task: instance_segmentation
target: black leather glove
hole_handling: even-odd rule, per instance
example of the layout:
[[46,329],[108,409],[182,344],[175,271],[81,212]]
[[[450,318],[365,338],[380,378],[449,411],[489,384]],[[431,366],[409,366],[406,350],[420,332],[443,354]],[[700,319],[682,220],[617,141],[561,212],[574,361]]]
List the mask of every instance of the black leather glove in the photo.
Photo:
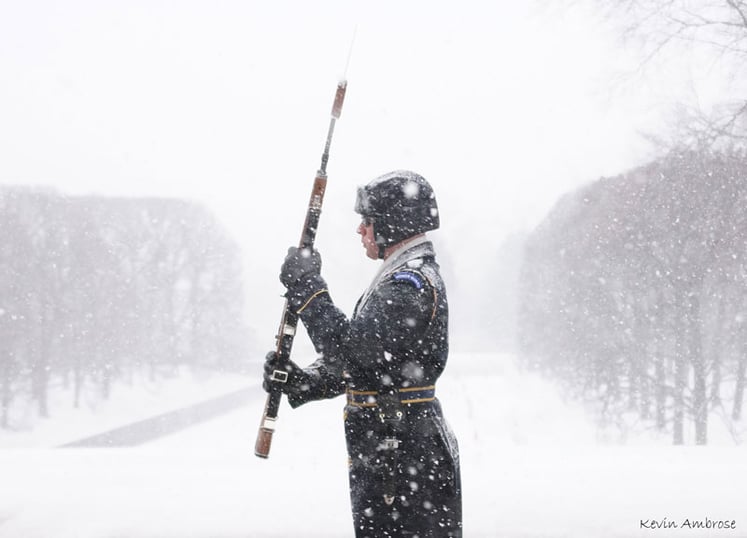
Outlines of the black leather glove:
[[298,284],[310,279],[312,276],[319,275],[321,271],[321,257],[316,250],[306,248],[302,249],[295,247],[290,247],[281,268],[279,277],[282,284],[287,288],[292,288]]
[[309,390],[310,380],[308,375],[298,366],[293,361],[289,360],[279,361],[276,351],[271,351],[266,355],[264,367],[263,386],[265,391],[270,392],[277,389],[286,394],[293,395],[298,395]]

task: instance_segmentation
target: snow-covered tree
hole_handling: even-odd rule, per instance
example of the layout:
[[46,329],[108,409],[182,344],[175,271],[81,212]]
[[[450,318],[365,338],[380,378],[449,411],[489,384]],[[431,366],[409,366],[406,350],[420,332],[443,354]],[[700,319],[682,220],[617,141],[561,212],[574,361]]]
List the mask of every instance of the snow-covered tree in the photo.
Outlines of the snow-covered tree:
[[[560,378],[575,394],[596,402],[606,421],[621,421],[631,415],[660,429],[670,429],[676,445],[685,442],[685,420],[693,419],[696,443],[707,443],[709,414],[720,412],[734,420],[740,417],[744,392],[745,304],[747,297],[747,160],[742,152],[723,153],[680,151],[624,175],[600,180],[564,197],[529,240],[522,275],[521,345],[526,363]],[[728,414],[724,407],[728,401],[733,406]]]
[[150,378],[176,374],[182,364],[210,369],[236,368],[246,356],[249,335],[245,324],[240,251],[209,212],[197,204],[179,200],[144,198],[67,197],[51,192],[32,189],[3,189],[0,193],[0,343],[0,426],[8,427],[8,409],[18,396],[35,399],[40,417],[49,414],[47,392],[54,378],[72,390],[73,406],[79,406],[84,393],[95,398],[108,398],[115,379],[132,380],[136,372],[145,371]]

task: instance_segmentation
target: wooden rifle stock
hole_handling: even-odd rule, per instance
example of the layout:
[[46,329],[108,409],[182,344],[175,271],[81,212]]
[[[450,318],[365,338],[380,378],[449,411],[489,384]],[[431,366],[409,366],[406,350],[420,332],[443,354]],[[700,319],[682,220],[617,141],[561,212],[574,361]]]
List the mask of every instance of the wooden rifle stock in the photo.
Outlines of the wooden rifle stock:
[[[300,241],[299,248],[313,248],[320,217],[327,180],[326,168],[329,155],[329,151],[336,121],[340,116],[347,86],[347,81],[341,81],[337,87],[326,141],[321,161],[321,165],[315,177]],[[282,394],[279,389],[274,389],[268,394],[255,445],[255,453],[258,457],[265,458],[269,457],[270,450]],[[289,360],[298,321],[298,315],[291,307],[290,302],[286,299],[280,323],[276,337],[276,352],[278,362]]]

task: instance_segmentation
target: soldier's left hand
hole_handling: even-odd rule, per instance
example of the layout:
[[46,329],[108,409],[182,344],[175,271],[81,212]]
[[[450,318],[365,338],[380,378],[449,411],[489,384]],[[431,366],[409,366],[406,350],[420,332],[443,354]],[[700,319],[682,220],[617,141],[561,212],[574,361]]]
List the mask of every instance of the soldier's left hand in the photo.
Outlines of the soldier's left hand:
[[290,288],[313,275],[318,275],[321,271],[321,257],[317,250],[305,248],[290,247],[281,268],[279,277],[281,282],[286,288]]
[[279,390],[284,393],[291,393],[296,392],[302,389],[306,380],[303,370],[299,367],[291,360],[279,361],[275,351],[271,351],[267,353],[265,360],[263,380],[263,387],[266,392],[270,392],[275,389]]

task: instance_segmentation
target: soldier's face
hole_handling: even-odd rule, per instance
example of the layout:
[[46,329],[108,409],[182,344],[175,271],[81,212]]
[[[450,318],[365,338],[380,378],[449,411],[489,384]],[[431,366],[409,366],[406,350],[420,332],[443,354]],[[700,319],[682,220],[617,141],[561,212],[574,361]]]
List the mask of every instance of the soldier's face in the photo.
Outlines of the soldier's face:
[[373,227],[374,224],[364,221],[359,224],[357,231],[361,236],[361,241],[366,252],[366,256],[374,260],[378,260],[378,246],[375,242]]

